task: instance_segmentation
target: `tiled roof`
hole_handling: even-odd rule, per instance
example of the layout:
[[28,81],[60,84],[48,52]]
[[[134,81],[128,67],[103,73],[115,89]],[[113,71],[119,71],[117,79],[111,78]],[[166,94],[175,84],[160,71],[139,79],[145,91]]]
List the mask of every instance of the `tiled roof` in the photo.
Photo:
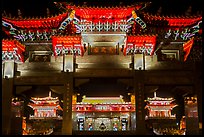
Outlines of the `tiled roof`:
[[124,103],[124,99],[123,101],[122,97],[86,97],[82,99],[82,103],[95,104],[106,104],[104,103],[111,104],[118,104],[116,103],[120,104]]

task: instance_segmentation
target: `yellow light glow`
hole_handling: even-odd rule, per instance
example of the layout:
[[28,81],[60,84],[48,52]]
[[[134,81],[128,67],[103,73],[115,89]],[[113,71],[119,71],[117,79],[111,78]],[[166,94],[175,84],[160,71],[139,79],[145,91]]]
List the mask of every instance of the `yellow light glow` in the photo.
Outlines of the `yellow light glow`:
[[133,18],[137,18],[137,15],[135,11],[133,9],[132,14]]
[[125,103],[123,99],[120,97],[85,97],[82,99],[82,103],[97,104],[103,104],[107,103],[108,104],[112,104],[110,103],[115,104],[120,103],[121,104]]

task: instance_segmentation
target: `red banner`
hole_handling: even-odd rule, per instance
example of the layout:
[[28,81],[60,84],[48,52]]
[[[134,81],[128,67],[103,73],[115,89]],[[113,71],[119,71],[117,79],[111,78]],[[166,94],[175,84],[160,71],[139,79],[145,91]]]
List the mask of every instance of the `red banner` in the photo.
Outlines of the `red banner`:
[[188,41],[187,42],[183,44],[183,49],[185,53],[184,57],[184,61],[186,61],[188,56],[190,53],[192,46],[194,42],[194,37]]

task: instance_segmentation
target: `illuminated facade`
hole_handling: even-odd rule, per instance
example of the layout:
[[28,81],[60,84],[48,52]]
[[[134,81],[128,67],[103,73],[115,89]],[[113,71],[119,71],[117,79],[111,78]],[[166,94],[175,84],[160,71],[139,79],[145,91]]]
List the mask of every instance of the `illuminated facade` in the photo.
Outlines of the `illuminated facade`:
[[[86,131],[125,131],[130,130],[136,128],[133,126],[135,123],[135,111],[134,96],[131,96],[131,102],[126,102],[124,101],[122,96],[118,97],[88,97],[84,96],[82,100],[82,102],[76,102],[75,97],[74,95],[73,97],[72,104],[73,130]],[[34,103],[29,103],[28,106],[32,107],[34,111],[34,115],[33,116],[31,115],[29,119],[37,119],[56,118],[61,119],[57,114],[56,109],[62,110],[58,103],[57,104],[58,100],[57,98],[52,98],[50,94],[49,93],[49,97],[41,98],[33,98],[30,100]]]
[[[136,130],[140,134],[144,134],[145,124],[144,104],[145,96],[145,86],[152,85],[170,85],[174,88],[184,86],[188,89],[195,86],[196,90],[190,91],[196,94],[200,94],[200,74],[197,74],[197,70],[193,61],[198,62],[202,61],[202,43],[202,27],[202,15],[200,14],[193,16],[167,16],[155,15],[142,9],[148,9],[147,2],[134,4],[127,6],[98,7],[92,6],[79,6],[66,2],[55,2],[56,5],[60,5],[64,9],[63,13],[58,13],[54,16],[49,16],[42,18],[12,18],[5,15],[2,16],[2,30],[5,35],[2,40],[2,91],[6,94],[3,94],[3,130],[4,134],[9,134],[10,123],[13,122],[8,119],[11,110],[6,108],[11,104],[11,98],[13,93],[19,94],[36,86],[50,86],[58,92],[63,94],[63,111],[62,134],[68,135],[72,134],[72,130],[115,130],[119,131],[128,130]],[[78,91],[76,89],[86,82],[96,78],[101,78],[114,79],[124,84],[131,89],[136,99],[130,102],[124,102],[120,97],[112,99],[108,98],[103,98],[107,102],[100,102],[100,98],[85,97],[82,102],[71,103],[73,100],[72,95]],[[50,96],[43,98],[32,98],[33,103],[28,104],[34,109],[34,116],[30,116],[31,119],[52,118],[58,118],[57,109],[61,109],[58,102],[58,98],[53,98]],[[149,110],[148,118],[159,117],[172,118],[171,109],[176,106],[171,103],[171,99],[163,100],[158,97],[148,99],[149,104],[145,107]],[[198,102],[202,102],[201,96],[198,95]],[[202,120],[202,114],[198,117]]]
[[29,103],[28,106],[30,106],[34,111],[34,115],[30,115],[30,119],[37,119],[54,118],[60,118],[58,119],[62,118],[57,114],[57,110],[62,110],[62,109],[59,104],[59,100],[57,96],[56,98],[51,97],[51,92],[49,92],[49,96],[48,97],[40,98],[36,98],[32,97],[31,100],[32,103]]
[[[24,62],[24,58],[29,58],[29,61],[52,62],[52,56],[72,55],[83,56],[87,48],[88,55],[95,54],[105,54],[118,55],[120,50],[125,55],[139,54],[143,53],[147,56],[155,55],[154,51],[157,47],[156,43],[159,37],[165,40],[176,41],[173,43],[182,43],[183,47],[183,51],[179,51],[179,48],[171,50],[169,49],[164,49],[163,52],[167,58],[172,58],[177,60],[186,61],[192,47],[194,41],[202,32],[200,27],[202,23],[202,16],[199,16],[191,18],[183,18],[154,16],[147,13],[143,13],[142,18],[136,14],[143,8],[144,8],[142,4],[134,5],[127,7],[123,10],[117,7],[113,8],[78,7],[67,3],[62,5],[68,10],[65,13],[52,17],[41,19],[25,19],[17,20],[6,17],[2,17],[2,23],[3,31],[10,37],[17,40],[2,40],[2,62],[11,60]],[[44,45],[49,43],[50,47],[46,47],[55,53],[51,54],[47,51],[36,51],[33,53],[29,52],[29,57],[24,57],[21,52],[25,52],[25,46],[34,45],[37,41]],[[153,30],[156,32],[147,32],[148,27],[153,26],[152,20],[162,21],[166,31],[160,37],[158,30]],[[117,41],[111,43],[110,41],[99,39],[100,43],[99,45],[96,35],[105,36],[109,35],[117,38]],[[73,71],[70,67],[73,67],[65,64],[66,69]],[[179,52],[185,52],[184,57],[180,57]],[[159,41],[161,45],[165,41]]]
[[148,115],[145,117],[148,119],[167,118],[167,119],[170,118],[176,118],[176,114],[172,115],[172,109],[177,106],[174,102],[173,104],[174,99],[172,98],[164,98],[158,97],[156,96],[156,92],[154,92],[154,96],[153,98],[149,98],[148,96],[146,103],[147,101],[147,106],[146,104],[145,108],[148,109]]

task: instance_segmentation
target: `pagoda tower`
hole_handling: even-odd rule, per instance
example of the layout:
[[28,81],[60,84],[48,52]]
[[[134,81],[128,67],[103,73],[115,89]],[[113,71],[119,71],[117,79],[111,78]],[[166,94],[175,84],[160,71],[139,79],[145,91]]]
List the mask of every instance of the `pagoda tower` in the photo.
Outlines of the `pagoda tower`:
[[51,97],[51,90],[48,97],[40,98],[31,97],[31,99],[32,103],[29,103],[28,106],[30,106],[34,111],[34,115],[29,117],[31,118],[29,119],[34,119],[51,118],[60,118],[58,114],[57,115],[57,110],[62,110],[61,106],[59,105],[59,101],[58,97]]
[[176,118],[176,114],[172,115],[172,109],[177,106],[174,102],[173,104],[174,99],[172,98],[164,98],[158,97],[156,96],[156,92],[154,92],[154,96],[155,97],[151,98],[148,97],[146,101],[147,103],[146,107],[144,108],[148,110],[148,116],[145,117],[149,119],[160,118]]

